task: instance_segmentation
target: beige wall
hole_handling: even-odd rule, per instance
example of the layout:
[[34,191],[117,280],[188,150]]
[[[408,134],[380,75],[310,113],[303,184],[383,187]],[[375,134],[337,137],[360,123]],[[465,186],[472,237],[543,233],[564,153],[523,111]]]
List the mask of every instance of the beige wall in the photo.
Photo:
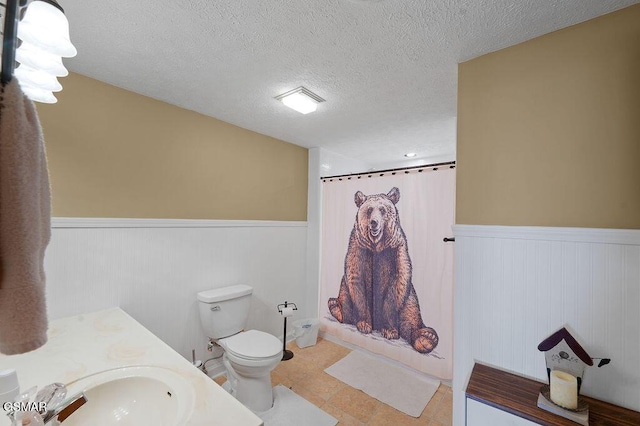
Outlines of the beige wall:
[[484,224],[624,228],[640,229],[640,4],[461,64],[459,68],[457,175],[457,223]]
[[306,220],[307,194],[307,149],[303,148],[143,96],[76,74],[60,79],[65,89],[58,94],[59,102],[53,105],[37,104],[46,142],[52,190],[53,215],[61,217],[105,217],[270,220]]

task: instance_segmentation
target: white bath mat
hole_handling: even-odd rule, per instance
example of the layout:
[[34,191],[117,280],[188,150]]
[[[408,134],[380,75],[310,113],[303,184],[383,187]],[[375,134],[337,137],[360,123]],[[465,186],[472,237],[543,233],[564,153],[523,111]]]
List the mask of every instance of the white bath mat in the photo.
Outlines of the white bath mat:
[[335,426],[339,421],[333,417],[284,386],[280,385],[273,388],[274,400],[274,406],[269,410],[258,415],[264,422],[264,426],[298,426],[303,424],[306,426]]
[[357,351],[353,351],[349,355],[324,370],[329,374],[354,388],[361,390],[382,402],[412,417],[419,417],[422,412],[439,387],[441,381],[425,378],[388,362]]

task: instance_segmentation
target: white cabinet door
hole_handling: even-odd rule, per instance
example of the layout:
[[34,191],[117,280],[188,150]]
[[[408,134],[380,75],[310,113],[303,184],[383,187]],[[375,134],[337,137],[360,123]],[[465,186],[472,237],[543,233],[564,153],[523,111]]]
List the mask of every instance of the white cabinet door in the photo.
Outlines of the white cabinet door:
[[475,400],[467,398],[466,401],[467,414],[466,419],[466,426],[534,426],[538,424],[525,419],[521,418],[479,402]]

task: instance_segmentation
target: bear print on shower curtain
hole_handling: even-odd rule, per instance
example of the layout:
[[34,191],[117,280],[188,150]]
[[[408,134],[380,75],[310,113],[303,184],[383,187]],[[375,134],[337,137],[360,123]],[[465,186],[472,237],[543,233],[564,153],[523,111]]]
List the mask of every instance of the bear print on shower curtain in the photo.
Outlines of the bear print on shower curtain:
[[452,379],[453,313],[453,243],[444,243],[443,238],[452,236],[455,207],[455,169],[446,166],[435,171],[431,168],[402,173],[328,180],[323,182],[322,259],[320,300],[320,317],[323,331],[347,342],[398,361],[415,369],[445,380]]

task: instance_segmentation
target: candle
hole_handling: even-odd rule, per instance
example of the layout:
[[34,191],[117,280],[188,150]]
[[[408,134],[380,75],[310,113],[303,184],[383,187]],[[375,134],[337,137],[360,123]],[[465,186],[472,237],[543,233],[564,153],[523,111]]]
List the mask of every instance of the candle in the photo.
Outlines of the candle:
[[570,409],[576,409],[578,406],[578,395],[577,378],[570,374],[557,370],[552,370],[550,377],[550,392],[551,400],[556,404],[562,407]]

